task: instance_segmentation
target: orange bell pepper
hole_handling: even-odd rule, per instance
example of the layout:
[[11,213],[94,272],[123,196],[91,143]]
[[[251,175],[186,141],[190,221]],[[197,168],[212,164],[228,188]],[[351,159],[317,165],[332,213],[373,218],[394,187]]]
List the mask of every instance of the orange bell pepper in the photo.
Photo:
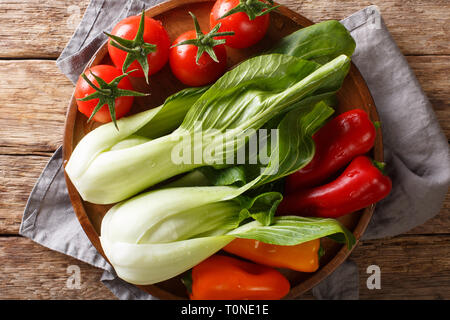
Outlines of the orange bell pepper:
[[286,268],[303,272],[313,272],[317,270],[319,266],[319,259],[320,239],[312,240],[298,245],[290,246],[284,246],[268,244],[256,240],[246,239],[235,239],[225,247],[222,249],[227,252],[231,253],[254,262],[277,268]]
[[285,296],[290,290],[290,283],[280,272],[272,268],[244,261],[231,257],[219,255],[213,255],[196,266],[192,270],[192,287],[190,297],[193,300],[278,300]]

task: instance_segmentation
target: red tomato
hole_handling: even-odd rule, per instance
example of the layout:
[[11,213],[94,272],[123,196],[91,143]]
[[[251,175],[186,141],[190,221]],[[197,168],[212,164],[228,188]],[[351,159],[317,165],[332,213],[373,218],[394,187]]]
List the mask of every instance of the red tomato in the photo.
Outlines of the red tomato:
[[[197,65],[196,60],[198,49],[197,45],[187,44],[171,48],[170,51],[169,62],[173,73],[180,81],[189,86],[202,86],[217,80],[225,71],[227,64],[227,56],[225,46],[221,44],[214,46],[213,49],[219,62],[215,62],[208,53],[204,52],[200,58]],[[184,33],[175,40],[174,45],[186,40],[196,39],[196,34],[195,29]]]
[[238,12],[219,20],[219,18],[236,6],[241,2],[238,0],[217,0],[212,9],[210,16],[210,24],[211,28],[221,22],[220,32],[233,31],[235,35],[226,37],[227,40],[226,45],[234,48],[247,48],[257,43],[263,38],[267,31],[270,20],[269,14],[257,17],[253,20],[250,20],[248,16],[245,12]]
[[[122,75],[122,71],[110,65],[98,65],[91,68],[92,72],[86,71],[85,73],[88,78],[94,85],[98,86],[98,84],[91,72],[105,81],[108,83],[117,77]],[[119,119],[129,112],[133,103],[134,97],[130,96],[122,96],[115,99],[115,105],[116,119]],[[76,99],[81,99],[97,91],[93,88],[80,76],[77,82],[74,95]],[[93,100],[83,101],[77,100],[78,110],[89,118],[100,99],[91,99]],[[93,120],[104,123],[112,121],[110,113],[107,105],[105,105],[93,116]],[[118,83],[118,88],[128,90],[132,90],[133,88],[130,81],[126,76]]]
[[[147,57],[149,68],[149,76],[159,71],[166,63],[168,59],[170,40],[168,35],[161,22],[145,16],[145,25],[143,37],[145,42],[156,45],[156,51],[149,53]],[[134,40],[138,30],[141,16],[132,16],[124,19],[117,24],[112,31],[111,34],[128,40]],[[128,53],[111,45],[111,39],[108,40],[108,50],[114,64],[121,70],[127,54]],[[135,59],[126,71],[130,71],[137,68],[138,70],[130,74],[135,77],[144,77],[144,73],[139,63]]]

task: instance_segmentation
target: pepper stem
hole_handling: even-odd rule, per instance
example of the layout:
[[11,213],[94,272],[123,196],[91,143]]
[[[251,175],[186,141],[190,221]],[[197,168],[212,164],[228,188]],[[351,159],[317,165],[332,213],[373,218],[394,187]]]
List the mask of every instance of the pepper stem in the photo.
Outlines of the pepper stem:
[[83,98],[76,99],[82,101],[87,101],[95,99],[99,99],[98,103],[89,117],[88,122],[92,119],[95,114],[105,105],[107,105],[113,122],[117,130],[119,130],[116,119],[115,104],[116,99],[122,96],[147,96],[148,94],[118,88],[118,85],[121,80],[132,72],[136,71],[136,69],[123,74],[115,78],[109,83],[108,83],[98,76],[96,75],[89,69],[90,73],[98,83],[97,87],[93,82],[89,80],[84,72],[81,76],[90,86],[97,91]]
[[320,245],[318,252],[319,259],[325,255],[325,249],[321,246]]
[[372,122],[375,128],[377,129],[381,128],[381,122],[379,121],[374,121]]
[[238,12],[242,12],[246,13],[249,19],[253,20],[257,17],[265,15],[277,9],[280,5],[275,6],[273,0],[262,1],[258,0],[240,0],[240,3],[235,7],[230,10],[218,19],[219,20]]
[[385,171],[386,163],[384,162],[379,162],[375,160],[372,160],[373,165],[384,175],[386,175],[386,169]]
[[209,33],[205,34],[202,33],[200,26],[196,17],[192,12],[189,12],[194,22],[196,34],[196,39],[185,40],[172,46],[173,47],[184,45],[194,45],[198,47],[196,58],[196,63],[199,64],[198,61],[205,51],[217,64],[219,62],[213,48],[218,45],[226,43],[226,39],[214,39],[214,37],[223,36],[227,36],[234,35],[234,32],[217,32],[220,28],[221,24],[217,24]]
[[188,293],[191,294],[192,294],[192,287],[193,283],[192,274],[192,270],[189,270],[181,279],[181,281],[186,288]]

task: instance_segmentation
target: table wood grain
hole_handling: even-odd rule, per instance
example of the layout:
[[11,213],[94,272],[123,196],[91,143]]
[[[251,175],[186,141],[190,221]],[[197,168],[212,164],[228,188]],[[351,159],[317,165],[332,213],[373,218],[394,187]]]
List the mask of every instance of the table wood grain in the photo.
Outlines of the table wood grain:
[[[52,154],[62,142],[63,127],[67,104],[73,89],[73,84],[61,74],[56,66],[55,61],[70,38],[88,4],[89,0],[1,0],[0,5],[0,236],[0,299],[112,299],[116,298],[99,281],[102,271],[59,253],[52,251],[18,235],[21,218],[26,201],[39,175]],[[328,19],[340,19],[371,4],[379,6],[387,26],[416,74],[418,79],[431,101],[439,121],[448,139],[450,134],[450,1],[446,0],[280,0],[279,2],[301,13],[316,22]],[[440,214],[426,223],[405,234],[388,239],[365,241],[359,244],[350,257],[359,267],[361,299],[450,299],[450,194],[447,195]],[[366,285],[368,265],[381,266],[381,290],[369,290]],[[68,266],[79,266],[81,274],[81,286],[77,289],[71,289],[66,285],[70,276]]]

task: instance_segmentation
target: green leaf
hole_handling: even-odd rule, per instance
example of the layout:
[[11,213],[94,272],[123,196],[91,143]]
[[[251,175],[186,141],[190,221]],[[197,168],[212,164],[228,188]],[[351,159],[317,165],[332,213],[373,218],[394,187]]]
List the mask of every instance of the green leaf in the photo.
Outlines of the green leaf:
[[339,222],[334,219],[301,217],[295,216],[282,216],[274,218],[274,223],[268,226],[263,225],[257,221],[249,223],[227,233],[227,235],[231,235],[239,238],[252,239],[260,241],[265,243],[279,245],[295,245],[327,236],[339,241],[347,244],[347,248],[351,249],[356,242],[354,235]]
[[221,169],[216,169],[210,166],[204,167],[198,169],[208,180],[212,185],[219,186],[236,186],[240,187],[245,185],[249,181],[246,174],[246,170],[245,166],[242,165],[238,166],[232,166],[227,168]]
[[136,131],[136,135],[144,136],[153,139],[169,133],[178,127],[182,122],[188,111],[197,100],[207,91],[209,87],[200,87],[196,88],[190,88],[184,89],[168,97],[165,101],[159,112],[143,127]]
[[260,223],[267,226],[271,224],[277,208],[283,198],[282,194],[278,192],[265,192],[267,193],[262,193],[254,197],[250,197],[243,195],[236,198],[242,208],[240,214],[243,216],[247,215]]
[[[307,108],[302,108],[291,111],[283,117],[278,126],[279,138],[276,145],[270,147],[275,149],[271,156],[267,168],[257,165],[250,164],[231,167],[219,170],[209,167],[200,168],[199,171],[215,186],[238,186],[239,188],[231,189],[227,198],[235,198],[234,200],[239,202],[242,208],[239,223],[247,217],[251,217],[264,225],[271,225],[277,208],[282,199],[281,192],[273,192],[277,189],[281,191],[282,187],[277,186],[276,180],[295,172],[309,163],[314,155],[315,148],[312,136],[325,122],[334,111],[324,103],[320,102],[314,106]],[[266,153],[263,149],[261,152]]]
[[323,102],[319,102],[310,110],[302,108],[291,111],[283,118],[278,127],[279,142],[270,158],[269,164],[263,173],[263,178],[259,181],[257,185],[261,185],[288,175],[306,166],[313,158],[315,151],[315,145],[312,137],[314,134],[335,111]]
[[317,62],[317,63],[324,64],[343,54],[351,57],[354,52],[356,45],[354,40],[348,31],[339,21],[333,20],[328,20],[299,30],[281,39],[268,53],[281,53]]
[[[237,148],[242,147],[248,137],[245,136],[249,130],[258,129],[271,119],[303,104],[302,99],[312,99],[314,94],[323,95],[322,99],[331,96],[339,89],[348,70],[350,61],[346,56],[342,56],[323,66],[304,60],[284,55],[268,55],[253,58],[246,61],[220,78],[194,105],[189,111],[179,129],[186,132],[202,131],[204,136],[208,137],[208,132],[223,133],[214,143],[218,140],[223,140],[222,151],[216,154],[216,159],[226,159],[234,153]],[[233,144],[236,148],[226,148],[229,143]]]
[[[306,107],[294,110],[285,115],[279,123],[278,128],[279,137],[272,153],[267,167],[265,168],[260,165],[253,165],[249,164],[219,169],[215,169],[211,167],[204,167],[198,170],[215,186],[235,186],[239,188],[229,189],[230,193],[224,199],[236,198],[242,207],[240,224],[245,218],[251,217],[264,225],[271,225],[277,208],[282,199],[281,191],[284,183],[276,181],[307,165],[314,155],[315,148],[312,136],[334,111],[322,101],[314,106],[307,108]],[[267,153],[264,149],[259,152]]]
[[[325,122],[334,111],[323,102],[321,102],[312,107],[296,109],[288,113],[283,117],[278,126],[278,139],[276,144],[270,147],[273,151],[268,165],[265,169],[260,165],[248,165],[235,166],[219,170],[208,167],[201,170],[211,183],[217,186],[228,186],[233,185],[241,187],[234,192],[243,208],[252,208],[253,213],[247,215],[265,225],[270,225],[273,221],[276,210],[282,199],[281,192],[266,192],[268,186],[273,187],[274,182],[300,169],[308,164],[314,156],[315,148],[312,136]],[[268,153],[264,149],[259,152]],[[249,191],[252,188],[256,190]]]
[[[320,67],[318,64],[284,55],[267,55],[255,57],[245,61],[230,71],[226,73],[209,88],[206,92],[194,105],[189,111],[180,128],[190,131],[195,130],[195,124],[201,124],[203,130],[212,129],[223,130],[229,128],[237,128],[242,124],[249,124],[249,128],[258,128],[274,116],[278,105],[274,105],[275,99],[288,89],[312,73]],[[287,107],[283,105],[280,109]]]
[[[212,167],[205,167],[200,169],[212,185],[221,186],[227,186],[231,185],[246,188],[246,184],[253,184],[251,188],[256,188],[284,177],[306,166],[313,158],[315,151],[315,145],[312,136],[325,122],[335,111],[322,101],[317,104],[309,107],[303,106],[290,112],[285,115],[275,128],[278,129],[278,138],[275,145],[268,144],[263,148],[257,151],[262,154],[270,154],[269,162],[266,167],[260,164],[249,164],[236,166],[220,169],[216,169]],[[272,137],[269,135],[267,139],[269,143]],[[274,124],[266,126],[269,127]]]

